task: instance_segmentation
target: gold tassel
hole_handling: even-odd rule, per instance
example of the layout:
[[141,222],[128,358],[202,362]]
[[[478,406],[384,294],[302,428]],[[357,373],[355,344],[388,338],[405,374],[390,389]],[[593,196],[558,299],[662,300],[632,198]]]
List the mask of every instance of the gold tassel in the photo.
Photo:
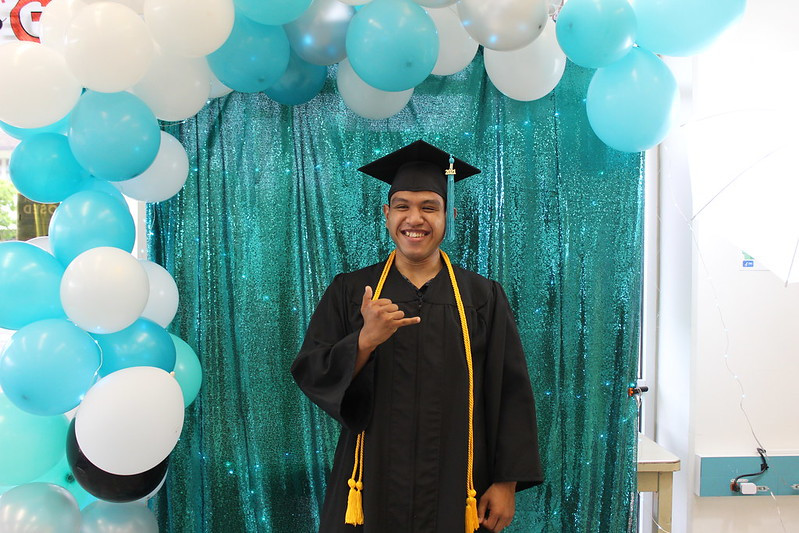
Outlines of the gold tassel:
[[345,516],[345,523],[353,526],[362,525],[364,522],[364,518],[362,502],[362,496],[361,491],[363,487],[363,482],[357,482],[353,479],[349,479],[348,483],[350,488],[347,508]]
[[465,531],[467,533],[472,533],[480,528],[477,510],[476,491],[470,489],[466,504],[466,518],[465,522],[466,526]]

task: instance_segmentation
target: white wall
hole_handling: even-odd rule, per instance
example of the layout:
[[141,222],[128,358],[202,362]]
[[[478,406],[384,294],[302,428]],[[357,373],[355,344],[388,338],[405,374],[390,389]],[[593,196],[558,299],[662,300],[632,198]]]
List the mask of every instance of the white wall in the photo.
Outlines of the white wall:
[[[799,181],[799,172],[791,157],[799,151],[799,143],[791,138],[799,123],[799,42],[794,22],[799,19],[799,3],[789,0],[750,0],[744,20],[706,53],[693,60],[690,121],[661,147],[661,227],[656,440],[682,458],[682,470],[675,479],[673,532],[729,533],[799,532],[799,496],[701,498],[694,495],[694,455],[754,455],[758,445],[740,406],[741,402],[757,437],[770,454],[799,451],[799,283],[786,286],[772,272],[740,270],[741,248],[730,241],[729,226],[713,208],[703,211],[689,224],[692,215],[712,196],[714,187],[744,171],[739,180],[769,180],[783,176]],[[715,181],[708,189],[689,185],[689,179]],[[794,198],[795,211],[799,213],[799,198]]]

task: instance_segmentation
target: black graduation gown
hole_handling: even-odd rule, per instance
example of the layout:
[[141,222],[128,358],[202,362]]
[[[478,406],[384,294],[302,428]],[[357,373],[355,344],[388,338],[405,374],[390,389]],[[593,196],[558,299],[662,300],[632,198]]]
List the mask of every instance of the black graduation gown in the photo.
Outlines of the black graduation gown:
[[[446,266],[419,291],[392,266],[380,295],[395,302],[407,317],[421,316],[421,323],[400,328],[391,338],[378,347],[356,378],[352,379],[359,332],[363,324],[360,308],[365,286],[376,287],[384,262],[353,272],[336,276],[313,314],[301,351],[292,365],[292,375],[309,398],[343,425],[329,481],[321,520],[320,533],[352,532],[377,533],[451,533],[464,531],[467,477],[468,411],[468,374],[459,316]],[[520,340],[505,294],[499,284],[454,265],[469,328],[474,370],[474,483],[479,497],[493,482],[516,481],[518,491],[543,482],[543,475],[539,457],[533,396]],[[356,527],[344,523],[357,434],[365,428],[363,493],[364,525]]]

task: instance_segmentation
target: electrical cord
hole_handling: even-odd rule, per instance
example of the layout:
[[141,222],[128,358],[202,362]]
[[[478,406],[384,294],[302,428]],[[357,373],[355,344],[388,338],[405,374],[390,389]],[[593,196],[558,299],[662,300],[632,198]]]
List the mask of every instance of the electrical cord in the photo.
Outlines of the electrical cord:
[[757,450],[761,458],[761,469],[759,472],[746,474],[742,474],[736,477],[731,483],[730,487],[732,491],[736,492],[740,492],[741,489],[739,481],[740,479],[758,476],[764,474],[769,468],[767,461],[766,450],[762,448],[758,447]]

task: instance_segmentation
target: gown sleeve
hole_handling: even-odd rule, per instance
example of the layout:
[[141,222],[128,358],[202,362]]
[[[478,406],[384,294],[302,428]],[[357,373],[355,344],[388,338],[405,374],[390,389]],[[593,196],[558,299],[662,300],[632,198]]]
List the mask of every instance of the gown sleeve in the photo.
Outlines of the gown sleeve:
[[518,491],[543,483],[543,470],[541,465],[538,444],[536,414],[531,384],[520,338],[507,298],[501,286],[493,282],[494,302],[491,320],[492,324],[487,345],[486,376],[486,406],[489,424],[489,435],[493,435],[493,482],[516,481]]
[[338,275],[327,289],[313,314],[300,351],[291,368],[294,379],[308,398],[348,429],[358,433],[367,426],[372,413],[374,385],[374,357],[370,358],[355,378],[353,374],[357,353],[357,340],[363,323],[359,312],[351,316],[346,284],[342,275]]

